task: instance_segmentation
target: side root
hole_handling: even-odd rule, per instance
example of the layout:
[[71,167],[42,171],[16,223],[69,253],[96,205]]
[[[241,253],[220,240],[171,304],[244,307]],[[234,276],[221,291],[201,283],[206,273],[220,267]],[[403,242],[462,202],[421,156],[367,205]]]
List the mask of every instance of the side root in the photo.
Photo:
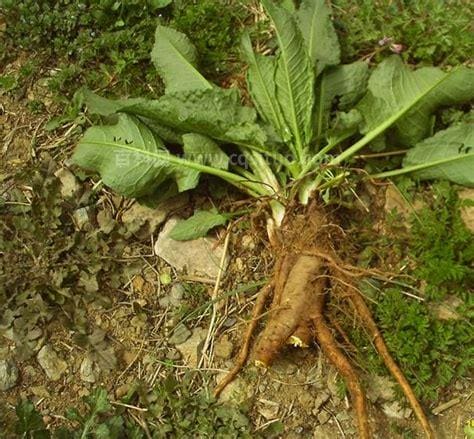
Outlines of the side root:
[[359,439],[370,439],[371,437],[365,396],[357,374],[346,356],[338,346],[333,334],[327,326],[324,317],[324,307],[325,297],[323,289],[317,287],[316,305],[313,318],[316,339],[324,353],[330,361],[344,378],[351,396],[358,425]]
[[373,339],[374,344],[389,371],[399,384],[410,404],[428,439],[434,439],[436,436],[413,390],[399,367],[391,355],[366,303],[363,298],[357,290],[353,290],[353,294],[351,294],[351,300],[360,318],[365,325]]
[[246,330],[241,348],[234,366],[219,383],[214,390],[214,396],[217,398],[229,383],[233,381],[245,365],[247,359],[249,354],[250,344],[253,334],[257,326],[259,317],[262,315],[265,304],[271,293],[273,288],[273,284],[269,282],[259,293],[255,303],[251,319]]

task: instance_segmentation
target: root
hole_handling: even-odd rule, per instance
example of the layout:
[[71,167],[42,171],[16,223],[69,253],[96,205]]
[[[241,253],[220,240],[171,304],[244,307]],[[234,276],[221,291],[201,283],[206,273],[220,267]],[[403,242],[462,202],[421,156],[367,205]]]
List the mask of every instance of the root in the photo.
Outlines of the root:
[[249,323],[244,336],[243,342],[234,366],[221,381],[214,390],[214,396],[217,398],[229,383],[232,382],[244,366],[248,357],[251,339],[257,325],[258,320],[262,313],[266,302],[272,291],[273,284],[269,283],[259,292],[253,311],[251,320]]
[[307,323],[308,315],[308,311],[312,308],[312,304],[314,300],[314,293],[307,287],[318,275],[321,271],[323,267],[320,259],[310,256],[299,256],[293,265],[288,275],[283,291],[274,291],[280,300],[277,308],[273,310],[271,317],[268,321],[257,342],[255,349],[255,361],[265,366],[270,365],[279,352],[300,325]]
[[357,419],[359,438],[364,439],[371,439],[365,396],[358,377],[358,376],[346,356],[337,345],[332,333],[327,326],[324,317],[324,306],[325,298],[323,288],[318,288],[317,295],[315,299],[317,305],[315,315],[313,319],[315,331],[315,335],[324,353],[341,374],[344,378],[350,393]]
[[382,358],[386,366],[389,371],[399,384],[403,391],[411,406],[425,433],[427,438],[434,439],[435,435],[421,406],[405,376],[391,355],[375,322],[369,309],[364,300],[358,291],[354,289],[351,299],[358,314],[373,338],[373,341],[378,352]]

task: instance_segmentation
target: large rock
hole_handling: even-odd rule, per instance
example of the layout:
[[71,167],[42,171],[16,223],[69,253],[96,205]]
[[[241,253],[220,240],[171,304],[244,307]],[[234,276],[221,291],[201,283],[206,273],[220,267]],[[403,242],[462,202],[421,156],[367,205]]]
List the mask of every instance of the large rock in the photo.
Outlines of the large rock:
[[10,389],[16,385],[18,378],[18,370],[14,362],[10,360],[0,360],[0,390],[5,391]]
[[178,222],[178,218],[171,218],[165,225],[155,245],[155,253],[162,258],[169,264],[179,271],[185,271],[191,275],[204,276],[213,279],[217,277],[219,270],[219,265],[223,255],[224,249],[223,245],[219,245],[216,239],[208,237],[187,241],[177,241],[170,238],[169,235],[171,231]]
[[67,369],[67,364],[64,360],[60,358],[51,346],[45,345],[38,353],[37,358],[38,362],[42,368],[49,379],[56,381],[60,379],[62,375]]

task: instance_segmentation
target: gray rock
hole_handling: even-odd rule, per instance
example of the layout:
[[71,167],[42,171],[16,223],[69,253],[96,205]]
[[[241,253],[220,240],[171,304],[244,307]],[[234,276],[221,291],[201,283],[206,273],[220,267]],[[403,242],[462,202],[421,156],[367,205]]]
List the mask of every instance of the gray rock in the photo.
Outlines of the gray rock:
[[18,369],[13,361],[9,360],[0,360],[0,390],[3,391],[9,390],[15,386],[18,380]]
[[402,419],[407,418],[411,415],[412,411],[410,408],[403,408],[399,402],[397,401],[393,401],[393,402],[382,404],[382,408],[384,412],[388,417],[396,419]]
[[219,265],[223,255],[224,249],[223,245],[218,245],[217,240],[213,238],[208,237],[187,241],[177,241],[170,238],[169,234],[179,220],[176,218],[171,218],[165,225],[155,245],[155,253],[166,261],[166,262],[179,271],[185,271],[191,275],[205,276],[212,279],[217,277],[219,270]]
[[389,401],[395,399],[394,382],[388,377],[374,375],[368,383],[367,395],[370,401],[374,403],[378,400],[385,401]]
[[61,168],[53,174],[60,180],[60,187],[61,195],[65,198],[70,198],[78,194],[81,188],[80,184],[72,172],[65,168]]
[[222,335],[216,343],[214,348],[214,352],[216,356],[217,357],[225,360],[230,358],[232,354],[233,349],[233,345],[231,341],[229,339],[227,335]]
[[318,421],[321,424],[319,425],[323,425],[330,420],[330,414],[324,410],[320,412],[317,417]]
[[153,234],[161,224],[163,224],[170,213],[184,206],[188,201],[188,197],[186,194],[182,194],[164,201],[155,208],[150,208],[136,202],[122,214],[122,222],[130,231],[135,232],[145,226],[147,234]]
[[67,364],[64,360],[60,358],[51,346],[45,345],[38,353],[37,358],[38,362],[42,368],[49,379],[56,381],[60,379],[62,375],[67,369]]
[[97,378],[96,379],[96,374],[94,370],[94,365],[92,360],[87,356],[86,356],[81,363],[80,368],[80,376],[82,381],[90,383],[95,383]]
[[[244,381],[241,377],[237,377],[237,378],[227,385],[220,395],[219,400],[222,402],[227,402],[231,404],[240,405],[252,397],[252,390],[250,384]],[[226,375],[226,373],[218,374],[217,382],[220,382]]]
[[327,390],[323,390],[318,392],[314,402],[313,409],[313,414],[317,415],[319,412],[322,406],[329,400],[331,395],[330,394]]
[[173,285],[169,294],[162,297],[158,301],[160,306],[165,308],[169,306],[176,307],[180,306],[184,295],[185,290],[182,284],[178,283]]
[[[464,223],[468,229],[472,232],[474,232],[474,206],[463,206],[461,209],[461,217]],[[474,188],[464,188],[458,192],[458,195],[461,200],[469,200],[474,201]]]
[[187,340],[180,344],[176,344],[176,348],[180,353],[183,360],[186,365],[192,368],[196,368],[199,362],[202,345],[205,339],[207,334],[207,330],[202,328],[195,328],[192,332]]
[[174,330],[171,336],[168,341],[171,345],[172,344],[176,345],[184,343],[186,340],[190,338],[192,334],[190,330],[184,325],[180,323]]

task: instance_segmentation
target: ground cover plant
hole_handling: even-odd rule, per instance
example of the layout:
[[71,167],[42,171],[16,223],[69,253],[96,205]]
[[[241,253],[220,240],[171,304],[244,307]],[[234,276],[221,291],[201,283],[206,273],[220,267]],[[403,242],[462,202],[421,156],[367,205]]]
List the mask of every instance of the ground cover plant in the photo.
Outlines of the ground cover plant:
[[357,414],[360,438],[371,437],[364,395],[358,375],[336,342],[325,321],[324,306],[328,294],[340,295],[351,305],[372,338],[380,356],[403,390],[428,437],[433,437],[433,432],[413,391],[391,355],[354,280],[368,273],[345,264],[338,255],[337,221],[323,205],[331,198],[331,189],[350,179],[350,161],[357,152],[372,143],[382,150],[396,146],[408,149],[401,168],[369,176],[378,178],[410,173],[421,179],[444,178],[463,185],[474,185],[473,174],[472,125],[464,121],[433,134],[433,114],[440,107],[468,102],[474,95],[472,70],[461,66],[446,72],[432,66],[413,70],[395,56],[385,59],[371,71],[363,61],[341,66],[339,46],[328,8],[323,1],[305,0],[297,11],[290,1],[280,6],[266,0],[261,2],[273,23],[277,48],[269,57],[253,52],[250,38],[244,34],[242,41],[244,56],[248,65],[248,89],[254,108],[242,104],[239,90],[219,88],[207,81],[196,68],[196,51],[185,35],[167,27],[157,26],[152,59],[165,84],[165,94],[157,100],[144,99],[109,101],[92,94],[88,95],[89,110],[112,119],[116,123],[89,128],[79,144],[72,159],[81,167],[98,172],[105,184],[125,195],[146,200],[196,188],[201,172],[219,177],[251,196],[266,198],[271,209],[267,230],[277,258],[273,280],[262,290],[235,368],[216,389],[217,395],[242,367],[248,355],[250,338],[267,299],[273,295],[270,315],[254,349],[255,362],[268,366],[287,341],[304,346],[314,337],[345,379]]

